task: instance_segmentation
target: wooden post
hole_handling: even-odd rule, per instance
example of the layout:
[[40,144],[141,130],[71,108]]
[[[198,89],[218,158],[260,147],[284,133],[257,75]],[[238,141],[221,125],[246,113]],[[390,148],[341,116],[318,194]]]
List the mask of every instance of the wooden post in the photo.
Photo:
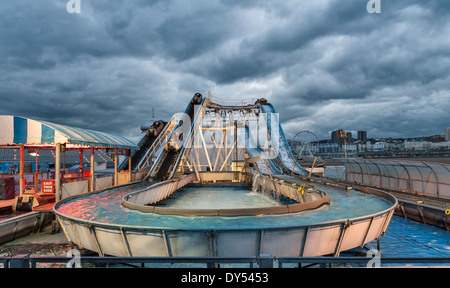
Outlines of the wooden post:
[[294,166],[293,167],[290,175],[292,176],[294,173],[295,168],[297,163],[297,160],[294,155],[294,161],[295,159],[294,164]]
[[317,156],[315,156],[313,164],[309,173],[308,179],[309,181],[312,173],[312,169],[313,171],[317,158]]
[[263,159],[264,162],[270,177],[273,182],[273,178],[271,174],[270,170],[266,161],[266,159]]

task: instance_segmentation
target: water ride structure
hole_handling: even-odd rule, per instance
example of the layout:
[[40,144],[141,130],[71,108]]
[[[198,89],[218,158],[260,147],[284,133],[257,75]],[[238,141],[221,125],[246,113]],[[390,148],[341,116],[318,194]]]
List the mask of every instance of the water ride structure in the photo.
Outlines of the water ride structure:
[[365,245],[385,234],[398,201],[389,194],[374,188],[354,188],[348,184],[314,176],[297,162],[289,147],[274,107],[264,99],[240,101],[236,103],[226,102],[209,95],[205,97],[198,93],[191,100],[183,113],[177,113],[168,122],[158,121],[151,125],[142,125],[144,136],[139,143],[140,148],[121,164],[121,169],[127,169],[130,164],[135,171],[146,171],[146,178],[140,182],[66,198],[56,204],[53,209],[67,238],[79,247],[95,251],[100,255],[156,257],[252,257],[266,254],[282,257],[333,255],[338,256],[343,251]]

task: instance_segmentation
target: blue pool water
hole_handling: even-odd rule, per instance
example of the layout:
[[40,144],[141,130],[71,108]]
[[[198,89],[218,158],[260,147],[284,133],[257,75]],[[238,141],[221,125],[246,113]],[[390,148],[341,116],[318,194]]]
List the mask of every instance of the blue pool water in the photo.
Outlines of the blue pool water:
[[273,197],[265,196],[258,193],[253,193],[244,187],[235,187],[231,188],[217,187],[200,188],[194,187],[186,187],[179,191],[175,192],[174,199],[169,199],[164,201],[167,208],[190,209],[235,209],[253,207],[269,207],[282,205],[273,199]]
[[[392,219],[385,235],[380,238],[380,245],[381,255],[384,257],[450,257],[450,233],[444,229],[430,225],[429,225],[399,216],[394,216]],[[375,249],[377,245],[376,241],[368,243],[366,246],[371,249]],[[450,258],[448,265],[450,265]]]
[[[380,267],[395,267],[393,266],[410,267],[443,266],[450,267],[450,232],[438,227],[421,223],[410,219],[406,219],[402,216],[394,215],[384,236],[380,237],[380,249],[379,254],[380,258],[379,263]],[[420,258],[430,257],[449,258],[445,263],[431,263],[427,262],[423,263],[382,263],[384,257],[397,257]],[[365,245],[365,249],[361,248],[357,248],[340,253],[342,257],[349,256],[355,256],[354,253],[363,257],[370,257],[375,254],[367,255],[368,250],[377,249],[377,241],[375,240]]]
[[[149,213],[143,213],[127,209],[121,206],[121,199],[128,193],[141,187],[137,186],[116,189],[76,199],[61,205],[58,210],[61,214],[90,221],[111,224],[118,224],[126,226],[138,226],[162,229],[245,229],[258,228],[289,227],[307,225],[324,222],[360,217],[380,212],[389,208],[393,204],[382,198],[352,190],[345,190],[337,187],[321,185],[315,185],[315,188],[327,192],[332,203],[315,210],[287,215],[268,215],[256,217],[192,217],[160,215]],[[217,193],[220,189],[224,195],[231,196],[231,202],[245,198],[250,199],[254,196],[251,191],[238,188],[222,187],[224,188],[189,188],[191,193],[186,193],[185,197],[189,197],[190,194],[200,192],[206,195],[210,192]],[[201,204],[206,207],[219,204],[223,205],[226,201],[221,198],[200,196],[203,202],[209,200],[208,204]],[[258,203],[267,203],[267,199],[259,198]],[[254,200],[247,205],[253,205]]]
[[[58,209],[59,213],[74,217],[98,222],[137,226],[173,228],[205,229],[205,227],[223,229],[237,227],[241,229],[266,226],[277,227],[297,225],[349,218],[368,215],[388,208],[392,205],[383,199],[351,190],[345,190],[328,186],[316,185],[316,188],[327,192],[331,200],[331,205],[323,207],[315,211],[304,212],[293,215],[285,216],[239,217],[196,217],[164,216],[137,212],[123,208],[120,203],[123,196],[135,190],[144,188],[142,183],[132,186],[114,190],[77,199],[64,204]],[[450,233],[443,229],[394,215],[385,235],[380,238],[381,257],[449,257],[449,263],[440,265],[450,265]],[[218,200],[219,191],[214,191],[217,195],[209,199],[220,207],[228,205],[238,199],[250,199],[257,195],[250,195],[251,192],[239,188],[227,192],[235,195],[234,199],[225,198]],[[208,200],[208,198],[200,195],[206,191],[196,191],[197,188],[186,188],[184,192],[175,196],[175,200],[182,200],[178,204],[174,201],[174,205],[190,205],[184,197],[194,200],[194,193],[198,199]],[[263,204],[276,204],[272,200],[268,199],[252,199]],[[369,249],[377,249],[377,241],[373,241],[365,245]],[[366,252],[366,249],[359,248],[358,253]],[[411,264],[411,266],[421,266],[424,264]],[[395,266],[388,264],[381,264],[381,266]],[[340,255],[345,256],[346,251]]]

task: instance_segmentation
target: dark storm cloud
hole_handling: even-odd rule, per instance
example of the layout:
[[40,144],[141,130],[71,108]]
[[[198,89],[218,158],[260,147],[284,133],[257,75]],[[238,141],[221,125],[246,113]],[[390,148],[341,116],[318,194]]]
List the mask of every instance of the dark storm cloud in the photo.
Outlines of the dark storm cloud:
[[139,125],[152,119],[151,110],[155,107],[155,118],[167,120],[175,113],[183,111],[194,92],[207,93],[210,89],[212,94],[219,97],[268,98],[279,112],[286,133],[289,137],[301,130],[311,130],[324,139],[332,129],[366,130],[373,136],[409,136],[441,134],[448,125],[445,107],[449,107],[450,49],[450,2],[437,0],[381,0],[382,14],[367,14],[365,0],[279,1],[123,1],[81,0],[81,14],[67,14],[65,0],[42,1],[19,0],[0,3],[0,97],[2,102],[0,114],[14,114],[119,134],[135,140],[139,138]]

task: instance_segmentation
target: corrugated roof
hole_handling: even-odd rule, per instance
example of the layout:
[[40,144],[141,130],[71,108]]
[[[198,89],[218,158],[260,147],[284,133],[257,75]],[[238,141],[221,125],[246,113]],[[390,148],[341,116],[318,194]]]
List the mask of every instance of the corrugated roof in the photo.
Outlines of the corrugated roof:
[[140,149],[137,145],[124,137],[108,133],[57,124],[44,121],[38,121],[23,117],[10,115],[0,115],[0,145],[16,145],[20,144],[29,145],[52,145],[58,143],[64,144],[66,143],[90,146],[99,147],[130,149]]

